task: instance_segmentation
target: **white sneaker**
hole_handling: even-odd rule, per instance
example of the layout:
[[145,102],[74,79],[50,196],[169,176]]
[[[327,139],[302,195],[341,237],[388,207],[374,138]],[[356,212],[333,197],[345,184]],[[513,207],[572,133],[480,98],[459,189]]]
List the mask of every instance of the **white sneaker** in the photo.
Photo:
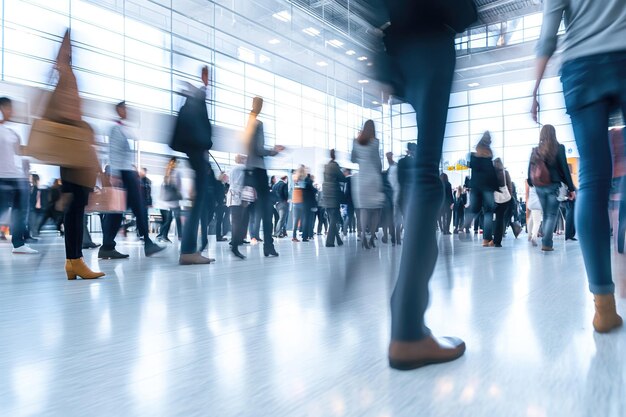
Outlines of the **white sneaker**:
[[17,254],[37,254],[40,253],[36,250],[31,248],[29,245],[26,244],[12,250],[12,253]]

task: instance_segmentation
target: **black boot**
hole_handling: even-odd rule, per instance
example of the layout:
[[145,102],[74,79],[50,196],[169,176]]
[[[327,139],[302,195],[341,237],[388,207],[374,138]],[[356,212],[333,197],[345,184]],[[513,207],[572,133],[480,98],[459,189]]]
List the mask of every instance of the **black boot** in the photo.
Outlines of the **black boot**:
[[239,250],[237,245],[233,245],[231,248],[231,252],[237,257],[243,260],[246,259],[246,256],[242,254]]

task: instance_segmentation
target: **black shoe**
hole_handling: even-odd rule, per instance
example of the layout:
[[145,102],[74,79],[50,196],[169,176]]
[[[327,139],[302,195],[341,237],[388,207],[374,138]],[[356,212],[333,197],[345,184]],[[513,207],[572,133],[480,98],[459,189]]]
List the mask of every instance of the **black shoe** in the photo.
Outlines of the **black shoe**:
[[101,247],[98,253],[98,258],[103,259],[125,259],[129,257],[129,255],[127,254],[123,254],[114,249],[110,250],[103,250]]
[[278,257],[279,255],[276,251],[274,247],[273,246],[271,247],[264,247],[264,256],[267,257],[273,256],[274,257]]
[[237,257],[243,260],[246,259],[246,256],[239,252],[238,246],[232,246],[231,248],[231,252]]
[[82,249],[93,249],[97,248],[101,246],[101,244],[97,244],[93,242],[86,244],[82,246]]
[[30,244],[34,244],[39,243],[39,239],[37,239],[31,236],[30,236],[25,239],[24,240],[25,243]]
[[250,244],[250,242],[244,239],[242,242],[244,243],[242,244]]
[[303,242],[307,242],[310,240],[306,238],[304,238],[300,241]]
[[337,245],[339,246],[343,246],[344,243],[343,242],[341,239],[337,238]]
[[149,257],[155,254],[164,250],[165,250],[165,247],[160,246],[153,243],[146,243],[144,250],[145,254],[145,256]]
[[162,237],[157,237],[157,241],[160,243],[172,243],[172,242],[169,238],[165,237],[166,238]]
[[216,238],[216,241],[219,242],[223,242],[228,241],[228,239],[224,237],[223,237]]
[[574,237],[570,238],[567,238],[566,241],[569,240],[574,241],[578,241],[578,239]]

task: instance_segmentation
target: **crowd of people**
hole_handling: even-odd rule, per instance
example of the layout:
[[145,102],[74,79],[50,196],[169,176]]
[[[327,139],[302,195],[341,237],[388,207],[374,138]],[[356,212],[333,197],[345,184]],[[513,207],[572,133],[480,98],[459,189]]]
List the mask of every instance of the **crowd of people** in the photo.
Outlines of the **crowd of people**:
[[[384,172],[374,122],[368,119],[352,144],[351,162],[358,165],[358,173],[340,167],[332,149],[320,185],[304,165],[282,177],[269,179],[264,160],[283,152],[284,146],[266,147],[262,120],[263,98],[254,97],[245,131],[247,155],[239,155],[229,172],[216,175],[208,158],[212,143],[205,95],[210,81],[207,67],[201,70],[202,85],[185,93],[185,103],[178,113],[170,147],[183,154],[194,173],[191,210],[183,217],[181,180],[176,157],[169,160],[161,191],[161,223],[157,242],[169,243],[174,219],[180,243],[180,265],[207,264],[216,261],[202,254],[207,245],[210,219],[215,219],[216,240],[224,242],[229,228],[232,255],[245,260],[239,248],[248,242],[262,243],[265,257],[279,257],[273,240],[287,237],[290,216],[292,227],[291,240],[295,243],[307,242],[326,231],[325,247],[342,246],[342,235],[356,232],[364,250],[376,249],[381,228],[381,242],[403,247],[397,283],[391,300],[392,334],[389,350],[390,366],[402,370],[456,359],[466,351],[464,342],[455,338],[435,339],[423,321],[429,298],[428,284],[437,259],[436,229],[446,236],[482,231],[482,246],[500,248],[509,226],[516,238],[526,223],[531,244],[535,247],[541,237],[541,251],[552,252],[560,212],[564,212],[566,238],[574,240],[576,217],[590,289],[595,298],[596,308],[593,324],[597,332],[607,332],[623,324],[616,311],[610,257],[609,198],[613,193],[621,215],[612,232],[619,233],[619,250],[623,252],[626,217],[623,195],[624,189],[623,133],[612,133],[614,145],[622,152],[611,152],[607,136],[609,111],[617,102],[624,111],[624,73],[616,71],[626,63],[623,41],[604,42],[606,37],[596,25],[625,23],[624,10],[604,14],[604,6],[582,7],[582,1],[572,0],[569,9],[547,2],[539,48],[537,79],[531,111],[536,120],[539,107],[538,88],[549,58],[555,52],[558,27],[563,13],[570,16],[594,15],[600,21],[586,27],[571,18],[565,32],[587,31],[586,41],[565,45],[563,75],[564,91],[580,154],[579,196],[562,146],[557,140],[555,127],[544,123],[531,153],[523,200],[502,160],[494,155],[489,131],[484,133],[467,159],[472,175],[461,185],[453,187],[439,166],[455,59],[453,29],[464,29],[475,16],[475,8],[455,10],[460,20],[452,22],[437,8],[420,3],[421,14],[413,13],[408,21],[406,2],[388,2],[391,26],[386,32],[387,53],[401,82],[394,87],[416,111],[418,130],[417,143],[408,143],[406,155],[396,163],[391,153],[386,155],[389,168]],[[94,246],[85,225],[85,207],[95,186],[113,185],[124,190],[147,257],[165,249],[150,239],[147,216],[151,185],[145,173],[133,169],[124,101],[115,106],[118,118],[109,136],[110,163],[102,173],[98,166],[61,164],[61,179],[46,193],[39,192],[37,175],[30,176],[34,192],[29,192],[27,159],[22,158],[19,137],[4,125],[11,120],[11,99],[0,98],[3,119],[0,128],[0,184],[4,207],[11,207],[10,227],[14,254],[36,254],[33,235],[50,217],[65,240],[67,279],[95,279],[105,274],[91,270],[83,260],[82,248]],[[67,33],[55,63],[59,79],[42,119],[81,130],[84,139],[93,144],[93,131],[82,119],[78,89],[71,65],[71,44]],[[98,257],[108,260],[129,257],[116,249],[115,237],[123,225],[122,212],[106,211],[101,215],[103,238]],[[611,178],[617,178],[618,191],[611,192]]]

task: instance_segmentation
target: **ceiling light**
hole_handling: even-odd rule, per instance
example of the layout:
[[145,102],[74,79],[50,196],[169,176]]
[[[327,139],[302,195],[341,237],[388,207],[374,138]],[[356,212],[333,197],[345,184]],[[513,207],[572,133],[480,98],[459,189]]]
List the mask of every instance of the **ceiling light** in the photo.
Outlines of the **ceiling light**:
[[468,87],[476,87],[480,85],[480,84],[476,82],[471,82],[473,83],[470,83],[469,82]]
[[320,61],[315,64],[321,67],[325,67],[328,66],[328,63],[324,61]]
[[375,105],[379,105],[381,104],[377,101],[372,101],[372,104]]
[[357,58],[357,60],[362,61],[366,61],[368,58],[365,56],[361,56]]
[[353,50],[349,50],[345,52],[347,53],[346,54],[350,56],[354,55],[357,53]]
[[291,21],[291,16],[289,12],[285,10],[284,11],[278,12],[273,14],[272,16],[278,20],[282,21],[283,22],[287,22]]
[[270,40],[269,39],[269,43],[273,45],[279,44],[280,42],[280,40],[275,38]]
[[303,32],[311,36],[318,36],[320,35],[320,31],[312,27],[308,27],[310,28],[303,29]]
[[365,79],[358,80],[358,83],[361,84],[365,84],[369,83],[369,80]]
[[327,41],[327,45],[328,44],[336,48],[341,48],[339,47],[343,46],[343,42],[340,41],[336,39],[332,39],[334,40]]

